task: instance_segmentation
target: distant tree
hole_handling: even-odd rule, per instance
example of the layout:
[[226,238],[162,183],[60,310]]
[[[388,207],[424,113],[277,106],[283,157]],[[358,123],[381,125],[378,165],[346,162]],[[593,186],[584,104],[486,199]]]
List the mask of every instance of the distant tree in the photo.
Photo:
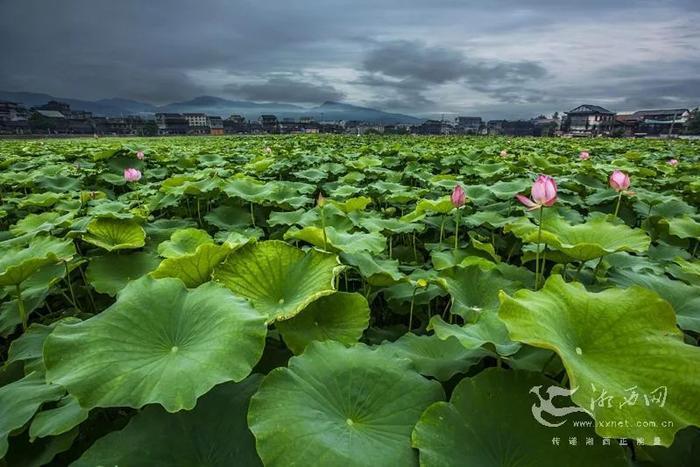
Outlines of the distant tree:
[[559,118],[559,113],[557,112],[555,112],[552,117],[552,118],[556,120],[557,119]]
[[691,134],[700,134],[700,109],[696,109],[693,113],[690,119],[687,124],[686,133]]
[[146,122],[144,126],[143,131],[144,136],[156,136],[157,134],[158,129],[157,125],[154,121],[150,120]]
[[56,122],[49,118],[44,116],[37,112],[35,112],[30,116],[29,120],[30,128],[33,130],[51,130],[56,129]]

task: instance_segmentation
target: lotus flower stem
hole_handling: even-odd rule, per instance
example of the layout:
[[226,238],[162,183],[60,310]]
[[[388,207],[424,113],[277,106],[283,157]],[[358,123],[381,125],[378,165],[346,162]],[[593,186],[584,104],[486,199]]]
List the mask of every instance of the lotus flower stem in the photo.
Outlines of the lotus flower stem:
[[201,215],[200,200],[198,196],[197,198],[196,206],[197,210],[197,214],[200,228],[201,227],[203,226],[202,216]]
[[538,233],[536,255],[536,269],[535,286],[535,290],[539,289],[540,265],[539,257],[540,257],[541,233],[542,229],[543,207],[539,207],[539,218]]
[[254,207],[252,202],[250,202],[250,214],[251,220],[253,227],[256,227],[255,220],[254,211]]
[[15,284],[16,290],[17,300],[18,306],[19,316],[22,323],[23,330],[27,330],[27,318],[26,311],[22,297],[20,284]]
[[393,239],[391,235],[388,235],[388,240],[389,244],[388,246],[389,258],[391,259],[393,258],[392,254],[393,244]]
[[63,261],[66,273],[66,279],[69,289],[71,298],[74,305],[79,312],[81,312],[80,308],[76,299],[73,288],[67,261]]
[[413,315],[414,306],[416,291],[417,293],[418,285],[414,286],[414,287],[411,299],[410,309],[409,314],[409,318],[408,331],[410,332],[412,327]]
[[325,214],[323,204],[321,207],[320,205],[321,222],[322,226],[323,242],[324,250],[328,251],[327,244],[327,238],[325,220]]
[[455,232],[454,249],[456,250],[458,249],[459,241],[459,226],[461,222],[461,211],[458,207],[457,212],[457,217],[456,221]]
[[623,192],[621,190],[618,195],[618,197],[615,210],[614,213],[614,217],[618,217],[619,207],[620,209],[621,200]]
[[415,232],[413,232],[412,237],[412,245],[414,260],[416,263],[417,265],[418,261],[416,245],[416,237]]
[[444,235],[445,216],[443,214],[440,228],[439,243],[442,243]]

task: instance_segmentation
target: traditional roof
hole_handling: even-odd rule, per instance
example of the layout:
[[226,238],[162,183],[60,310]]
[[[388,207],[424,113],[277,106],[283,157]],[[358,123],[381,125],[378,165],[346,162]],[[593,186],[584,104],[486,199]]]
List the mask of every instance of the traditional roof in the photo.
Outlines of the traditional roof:
[[65,117],[62,113],[58,111],[48,110],[36,110],[36,112],[45,117],[50,118],[57,118],[64,119]]
[[656,115],[671,115],[676,114],[680,116],[684,113],[690,111],[687,109],[658,109],[654,110],[645,110],[637,111],[633,114],[637,116]]
[[605,114],[614,115],[614,112],[611,111],[599,106],[595,105],[590,105],[586,104],[575,108],[568,112],[569,115],[574,114],[589,114],[591,113],[596,114]]

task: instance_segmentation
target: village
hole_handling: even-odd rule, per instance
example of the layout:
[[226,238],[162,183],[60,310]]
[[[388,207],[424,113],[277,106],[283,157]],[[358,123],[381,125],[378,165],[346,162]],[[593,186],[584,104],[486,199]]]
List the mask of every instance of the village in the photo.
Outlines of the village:
[[361,135],[365,134],[476,135],[591,137],[599,136],[618,137],[680,137],[700,134],[700,112],[699,108],[652,109],[629,112],[615,112],[597,105],[581,105],[561,115],[557,112],[550,116],[540,115],[529,120],[485,120],[476,116],[459,116],[453,119],[425,120],[421,123],[386,123],[379,121],[342,120],[332,121],[318,120],[312,116],[293,118],[264,114],[253,120],[234,113],[226,118],[200,113],[156,113],[152,115],[100,116],[87,111],[72,109],[69,104],[58,101],[50,101],[44,105],[28,108],[16,102],[0,101],[0,135],[10,136],[39,135],[156,136],[184,135],[278,134],[327,133]]

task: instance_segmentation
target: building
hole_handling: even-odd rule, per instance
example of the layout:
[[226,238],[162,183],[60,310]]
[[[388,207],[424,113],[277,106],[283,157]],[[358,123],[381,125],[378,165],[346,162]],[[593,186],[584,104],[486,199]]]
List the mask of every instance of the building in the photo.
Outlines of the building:
[[13,102],[5,101],[0,100],[0,121],[13,121],[18,118],[19,104]]
[[189,128],[188,134],[209,134],[210,132],[209,121],[207,115],[203,113],[183,113],[182,116],[187,120]]
[[543,115],[541,115],[531,120],[533,127],[534,132],[533,133],[534,136],[553,136],[558,133],[561,123],[559,119],[556,115],[552,118],[548,118]]
[[576,136],[586,136],[607,135],[611,133],[615,122],[615,113],[597,105],[582,105],[567,112],[564,128],[570,134]]
[[636,111],[633,115],[639,120],[639,132],[651,135],[661,135],[680,134],[689,120],[692,112],[688,109],[657,109],[653,110],[648,110]]
[[224,133],[229,134],[236,134],[245,133],[249,131],[249,129],[245,119],[243,116],[233,114],[223,121]]
[[456,130],[458,133],[469,134],[478,134],[482,128],[483,122],[481,117],[470,117],[460,116],[455,119]]
[[222,118],[217,116],[207,116],[208,122],[208,126],[211,135],[223,135],[225,131],[224,130],[224,123]]
[[177,113],[156,113],[155,118],[158,129],[158,135],[183,135],[189,133],[190,127],[187,118],[181,114]]
[[46,104],[41,106],[36,107],[35,110],[54,111],[60,112],[64,115],[70,113],[70,106],[69,104],[57,101],[50,101]]
[[262,127],[263,131],[270,133],[277,133],[279,130],[279,121],[275,115],[265,114],[267,115],[261,115],[258,120],[259,123]]

